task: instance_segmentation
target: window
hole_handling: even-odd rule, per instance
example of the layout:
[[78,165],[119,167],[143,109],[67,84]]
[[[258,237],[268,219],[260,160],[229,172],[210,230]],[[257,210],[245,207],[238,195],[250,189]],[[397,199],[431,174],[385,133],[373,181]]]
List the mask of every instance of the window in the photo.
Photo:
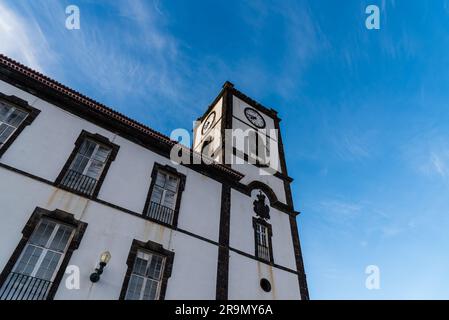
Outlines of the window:
[[14,267],[0,290],[0,300],[42,300],[46,298],[57,270],[66,251],[70,239],[73,233],[74,228],[49,220],[45,219],[40,222],[38,226],[34,231]]
[[168,279],[171,275],[174,256],[173,252],[166,250],[159,244],[149,241],[146,243],[134,240],[131,247],[127,262],[128,267],[122,288],[120,299],[131,300],[164,300]]
[[112,145],[107,139],[97,135],[92,135],[84,131],[78,139],[74,150],[56,183],[61,186],[73,191],[78,192],[91,197],[96,196],[103,179],[111,161],[114,159],[119,146]]
[[180,174],[174,169],[167,166],[162,166],[158,164],[155,164],[155,168],[153,169],[152,180],[146,207],[144,211],[145,216],[163,223],[171,225],[176,225],[177,221],[177,216],[179,209],[180,198],[184,187],[185,176]]
[[40,111],[29,106],[27,102],[14,96],[7,96],[1,93],[0,94],[0,157],[17,137],[24,128],[31,123],[36,118]]
[[71,189],[90,195],[92,194],[104,168],[110,153],[112,149],[101,145],[87,138],[83,143],[69,169],[63,179],[61,184]]
[[[56,286],[51,294],[51,290],[58,274],[59,276],[57,282],[63,277],[60,271],[64,272],[65,266],[61,267],[71,244],[75,234],[80,235],[76,225],[68,224],[52,219],[43,209],[37,208],[26,228],[25,227],[24,237],[2,273],[0,279],[0,300],[44,300],[55,293]],[[69,218],[71,224],[74,220],[72,215],[55,210],[58,212],[49,214],[65,218]],[[70,256],[75,247],[70,248]],[[85,224],[83,224],[82,234],[85,228]]]
[[128,300],[158,300],[159,296],[162,277],[165,261],[165,257],[152,253],[141,251],[139,251],[136,258],[130,279],[125,299]]
[[0,149],[17,129],[21,125],[25,119],[27,117],[28,113],[24,111],[13,106],[7,104],[1,101],[0,102]]
[[60,264],[74,230],[74,228],[44,218],[39,224],[33,233],[5,283],[0,290],[0,296],[2,300],[17,300],[21,299],[40,300],[45,299],[47,295],[57,270]]
[[253,218],[253,224],[255,235],[255,251],[256,257],[262,260],[269,262],[273,262],[272,248],[271,239],[272,234],[271,225],[264,220],[259,218]]
[[162,171],[158,171],[157,173],[155,185],[152,192],[150,201],[159,204],[172,210],[174,210],[179,181],[179,179],[174,176]]
[[257,252],[257,256],[262,259],[268,261],[270,261],[270,251],[268,239],[268,228],[258,223],[256,225],[256,238]]

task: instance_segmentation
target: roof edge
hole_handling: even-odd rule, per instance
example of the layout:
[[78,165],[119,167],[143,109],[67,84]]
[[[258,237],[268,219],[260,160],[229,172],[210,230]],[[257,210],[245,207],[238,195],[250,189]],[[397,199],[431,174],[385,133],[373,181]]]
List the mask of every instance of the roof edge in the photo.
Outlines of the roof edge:
[[[50,89],[55,91],[74,101],[83,105],[92,110],[102,113],[103,115],[113,119],[129,127],[137,130],[154,138],[171,147],[179,142],[171,139],[167,136],[135,120],[130,118],[95,100],[86,96],[75,90],[53,79],[18,62],[0,53],[0,65],[12,71],[34,80]],[[221,171],[231,175],[237,181],[241,180],[244,176],[243,174],[229,167],[219,163],[215,162],[210,165]],[[189,152],[194,158],[201,155],[191,148],[184,146],[182,148]]]

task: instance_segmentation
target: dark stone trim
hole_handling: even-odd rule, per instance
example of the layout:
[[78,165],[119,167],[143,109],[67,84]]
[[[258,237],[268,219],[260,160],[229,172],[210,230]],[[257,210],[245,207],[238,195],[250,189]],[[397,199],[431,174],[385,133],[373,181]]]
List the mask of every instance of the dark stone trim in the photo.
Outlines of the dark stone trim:
[[232,86],[232,94],[234,95],[255,109],[267,115],[272,118],[276,121],[276,120],[281,121],[279,120],[277,111],[271,108],[268,108],[259,103],[246,95]]
[[251,259],[265,264],[284,271],[294,274],[298,275],[298,272],[295,270],[276,264],[272,262],[269,262],[263,259],[261,259],[253,255],[247,253],[235,248],[230,247],[229,250],[238,254],[246,257]]
[[275,172],[277,173],[272,174],[276,177],[290,183],[294,181],[295,180],[291,177],[285,175],[280,172]]
[[[302,253],[300,244],[299,233],[297,224],[296,217],[292,215],[289,216],[290,221],[292,240],[295,256],[296,263],[298,274],[298,281],[302,300],[309,300],[309,295]],[[280,120],[275,120],[275,127],[278,131],[278,141],[280,160],[282,173],[286,176],[288,176],[286,161],[283,142],[280,127]],[[286,198],[287,205],[293,209],[293,198],[290,183],[292,181],[284,180],[284,187]]]
[[246,95],[237,89],[235,87],[233,83],[229,81],[225,81],[222,87],[223,87],[222,91],[221,91],[209,106],[203,115],[196,120],[201,122],[207,114],[211,111],[220,98],[224,96],[225,91],[228,91],[258,111],[263,113],[271,117],[276,120],[280,120],[278,117],[278,113],[274,109],[266,107]]
[[237,157],[244,160],[244,163],[242,164],[236,164],[237,166],[240,165],[246,165],[248,164],[253,165],[259,168],[266,168],[269,170],[271,170],[269,165],[261,163],[259,159],[252,157],[251,157],[246,153],[243,152],[239,150],[238,151],[236,147],[233,147],[233,153],[232,151],[233,156]]
[[[97,198],[95,199],[90,199],[98,203],[123,212],[145,220],[151,221],[152,222],[182,233],[189,235],[203,241],[207,242],[211,244],[218,245],[218,242],[214,241],[180,228],[167,224],[161,222],[152,218],[144,216],[140,213],[135,212],[117,205],[111,203]],[[2,163],[0,163],[0,167],[18,174],[22,175],[26,177],[51,186],[55,186],[52,181],[41,178],[18,169],[12,167]],[[62,189],[68,192],[84,197],[88,199],[86,195],[76,193],[72,190],[68,190]]]
[[164,223],[158,220],[150,218],[151,217],[144,216],[140,213],[135,212],[119,206],[113,204],[103,200],[97,199],[96,199],[92,201],[94,201],[109,207],[123,212],[134,216],[160,225],[164,227],[166,227],[174,231],[177,231],[193,237],[200,240],[207,242],[214,245],[218,245],[218,242],[212,240],[183,229],[176,226],[176,227],[172,225]]
[[218,257],[217,269],[216,290],[216,300],[228,300],[228,290],[229,268],[229,245],[230,223],[231,190],[230,186],[223,184],[222,187],[221,201],[220,224],[219,234]]
[[222,116],[221,131],[221,138],[222,162],[224,166],[231,167],[232,159],[232,154],[228,153],[226,146],[228,141],[232,141],[232,137],[226,129],[231,129],[232,127],[233,100],[232,94],[232,90],[234,86],[231,82],[227,81],[223,86],[224,93],[223,94]]
[[78,249],[80,243],[88,224],[75,219],[73,215],[67,212],[58,209],[51,211],[38,207],[37,207],[32,214],[22,231],[22,238],[5,267],[0,275],[0,287],[1,287],[14,267],[29,239],[39,222],[44,218],[55,220],[59,222],[73,226],[75,230],[74,235],[70,243],[59,268],[53,281],[53,283],[48,293],[47,300],[51,300],[54,298],[74,250]]
[[30,106],[26,101],[20,98],[13,95],[8,96],[0,92],[0,99],[2,100],[7,104],[14,106],[27,112],[28,114],[27,116],[5,143],[0,149],[0,158],[13,143],[25,128],[31,124],[39,114],[41,111],[35,108]]
[[258,224],[262,225],[266,227],[268,231],[268,236],[269,250],[270,258],[269,263],[274,264],[273,252],[272,243],[272,228],[271,224],[264,220],[264,219],[253,217],[254,238],[255,252],[255,257],[260,260],[265,261],[267,261],[259,257],[258,247],[257,244],[256,225]]
[[83,130],[75,142],[75,146],[60,173],[56,179],[54,183],[57,187],[64,189],[68,189],[64,186],[60,184],[69,169],[77,154],[82,144],[86,139],[90,139],[111,148],[111,152],[107,160],[93,192],[91,196],[83,194],[78,192],[74,192],[74,193],[83,195],[91,199],[96,199],[111,164],[115,159],[117,154],[120,147],[117,145],[111,142],[105,137],[98,134],[93,134]]
[[[34,78],[26,76],[18,71],[0,64],[0,79],[14,86],[64,110],[111,132],[115,133],[119,136],[142,147],[166,158],[170,160],[170,152],[172,147],[176,142],[144,125],[122,115],[111,109],[75,92],[70,91],[71,89],[65,87],[63,92],[59,91],[55,88],[42,83]],[[244,175],[220,164],[213,164],[211,165],[181,164],[212,179],[219,182],[239,181]],[[194,152],[190,149],[190,158],[192,159]],[[50,83],[54,80],[48,78],[46,82]],[[0,54],[0,60],[6,58]]]
[[[211,133],[211,131],[217,130],[216,127],[219,123],[220,125],[222,121],[222,117],[216,120],[216,121],[206,134],[207,135],[204,135],[198,143],[197,145],[193,146],[192,150],[193,149],[198,149],[198,146],[202,145],[208,140],[212,141],[213,139],[213,137],[207,134]],[[203,152],[201,152],[201,155],[203,155]],[[219,148],[218,146],[217,149]]]
[[196,121],[202,122],[204,119],[210,112],[215,106],[221,98],[222,98],[225,91],[226,83],[223,86],[222,90],[219,93],[214,99],[211,104],[210,103],[206,110],[202,116],[197,118]]
[[249,190],[249,196],[253,190],[258,189],[262,190],[267,196],[271,206],[272,206],[272,208],[275,203],[279,202],[275,193],[268,185],[262,182],[258,181],[253,181],[247,185],[247,189]]
[[52,186],[54,185],[54,182],[51,181],[34,175],[16,168],[15,168],[3,163],[0,163],[0,167],[10,171],[24,176],[29,178],[43,183],[48,184]]
[[[193,237],[197,239],[208,243],[214,245],[219,246],[219,243],[215,241],[193,233],[189,231],[163,223],[154,219],[146,217],[141,214],[108,202],[97,198],[91,200],[93,201],[111,208],[136,217],[145,220],[152,222]],[[0,162],[0,167],[13,172],[24,176],[42,183],[52,186],[55,184],[52,181],[44,179],[14,168]],[[267,264],[267,262],[256,257],[252,255],[231,247],[229,247],[230,250],[247,257]],[[275,267],[292,273],[296,273],[298,272],[285,267],[276,264],[269,264]],[[77,194],[72,191],[67,191],[75,194]],[[79,195],[84,197],[86,195]]]
[[280,119],[274,119],[275,130],[276,129],[278,133],[278,144],[279,154],[281,169],[283,175],[288,176],[287,168],[286,164],[284,148],[280,126]]
[[[178,224],[178,220],[181,200],[184,189],[185,189],[186,177],[185,175],[179,172],[174,168],[168,165],[162,165],[155,162],[152,170],[151,177],[151,182],[150,186],[145,203],[144,208],[142,215],[146,216],[146,211],[147,213],[150,203],[151,197],[154,187],[156,181],[157,171],[164,171],[169,173],[179,178],[179,184],[177,193],[172,226],[176,228]],[[148,219],[155,220],[150,218]]]
[[303,300],[309,300],[309,295],[306,277],[303,261],[299,238],[298,229],[295,216],[290,216],[290,222],[292,238],[294,249],[296,263],[298,275],[298,280],[300,291],[302,301]]
[[258,181],[252,181],[249,185],[245,185],[241,183],[231,187],[238,191],[251,197],[251,192],[255,189],[259,189],[263,191],[267,196],[270,202],[270,207],[274,208],[291,216],[296,216],[300,213],[294,210],[292,207],[279,201],[275,193],[269,186],[262,182]]
[[161,283],[161,287],[159,296],[159,300],[164,300],[165,298],[166,291],[168,280],[171,276],[173,265],[175,253],[169,250],[164,249],[162,245],[151,241],[146,242],[139,241],[134,239],[132,243],[130,251],[126,263],[128,267],[126,272],[121,291],[119,299],[124,300],[126,296],[127,289],[134,265],[137,254],[139,250],[146,251],[153,253],[160,254],[166,258],[165,263],[164,270]]
[[[275,127],[278,131],[278,142],[279,156],[282,174],[283,176],[288,177],[287,167],[286,162],[284,147],[281,133],[280,124],[280,120],[275,120]],[[290,183],[294,180],[290,178],[291,179],[284,179],[284,188],[286,199],[287,205],[291,207],[293,209],[294,205],[293,202],[292,191],[291,193]]]
[[[56,184],[51,181],[34,175],[16,168],[10,166],[0,162],[0,167],[38,181],[44,183],[54,186]],[[98,198],[92,200],[122,211],[128,213],[132,214],[153,222],[173,228],[172,226],[163,223],[155,220],[148,217],[144,217],[141,213],[136,213],[132,211],[100,199]],[[275,202],[273,205],[269,204],[274,208],[280,210],[280,211],[290,215],[296,216],[299,212],[292,211],[283,204],[279,205],[279,202]],[[243,193],[250,196],[252,189],[248,190],[247,186],[243,185],[237,186],[230,186],[235,190]],[[88,198],[85,194],[78,193],[72,190],[68,190],[57,185],[57,187],[77,195]]]
[[219,243],[215,241],[204,237],[191,232],[178,227],[172,230],[177,231],[179,232],[197,239],[208,243],[214,245],[219,246]]
[[[93,201],[123,212],[137,217],[146,220],[174,230],[179,230],[179,228],[173,226],[173,225],[165,223],[153,218],[146,216],[141,213],[135,212],[131,210],[125,208],[97,198],[98,199],[93,199]],[[72,192],[74,191],[69,191]]]

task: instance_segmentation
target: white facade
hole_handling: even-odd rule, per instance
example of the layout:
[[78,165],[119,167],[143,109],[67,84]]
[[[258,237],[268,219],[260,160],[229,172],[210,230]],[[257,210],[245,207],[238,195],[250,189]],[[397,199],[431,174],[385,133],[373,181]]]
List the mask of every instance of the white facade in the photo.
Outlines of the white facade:
[[[259,168],[250,164],[234,166],[232,171],[239,179],[214,173],[228,169],[223,165],[217,165],[215,169],[173,164],[164,152],[156,150],[159,146],[147,145],[145,138],[130,138],[126,128],[110,129],[103,119],[93,120],[94,116],[84,116],[56,99],[58,95],[70,100],[70,96],[49,86],[39,91],[40,82],[15,70],[10,74],[10,66],[5,63],[6,57],[0,62],[0,98],[13,97],[40,111],[33,121],[21,131],[0,155],[0,254],[0,299],[5,298],[5,281],[10,273],[18,270],[17,265],[31,239],[25,236],[30,219],[38,207],[51,218],[52,212],[63,212],[85,227],[74,250],[68,241],[70,254],[64,253],[51,278],[52,284],[47,299],[121,299],[128,292],[132,277],[134,260],[130,261],[133,241],[161,245],[164,251],[173,254],[170,274],[158,283],[158,299],[307,299],[307,288],[299,289],[305,282],[299,248],[295,243],[296,229],[292,232],[291,224],[295,214],[285,187],[285,178],[271,175],[259,176]],[[118,148],[115,159],[111,161],[96,195],[92,196],[73,191],[57,182],[76,147],[75,143],[83,132],[100,136]],[[155,181],[153,173],[155,166],[171,168],[186,182],[182,192],[180,186],[175,197],[180,199],[174,224],[161,223],[143,216]],[[261,189],[267,197],[267,205],[271,202],[269,223],[272,229],[272,261],[263,261],[255,254],[255,232],[252,218],[257,216],[252,205]],[[214,124],[217,128],[215,141],[219,141],[223,121],[224,103],[230,100],[220,97],[213,109],[217,113]],[[98,266],[100,253],[109,250],[111,257],[98,282],[92,283],[90,276]],[[72,289],[65,284],[73,280],[73,273],[64,273],[65,268],[75,266],[79,269],[79,288]],[[194,149],[201,148],[201,123],[195,131]],[[259,283],[264,278],[272,284],[269,292],[264,291]],[[265,114],[267,126],[275,127],[274,120]],[[169,258],[165,259],[165,269],[169,268]],[[234,111],[237,117],[241,111],[237,106]],[[224,197],[230,206],[222,205]],[[151,252],[148,246],[139,250]]]

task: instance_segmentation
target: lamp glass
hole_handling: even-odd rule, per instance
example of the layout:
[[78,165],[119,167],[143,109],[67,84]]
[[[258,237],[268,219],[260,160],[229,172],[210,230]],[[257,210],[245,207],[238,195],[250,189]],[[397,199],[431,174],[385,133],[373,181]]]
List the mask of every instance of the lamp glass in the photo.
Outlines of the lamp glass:
[[100,262],[107,264],[110,260],[111,259],[111,255],[109,251],[106,251],[102,253],[100,257]]

